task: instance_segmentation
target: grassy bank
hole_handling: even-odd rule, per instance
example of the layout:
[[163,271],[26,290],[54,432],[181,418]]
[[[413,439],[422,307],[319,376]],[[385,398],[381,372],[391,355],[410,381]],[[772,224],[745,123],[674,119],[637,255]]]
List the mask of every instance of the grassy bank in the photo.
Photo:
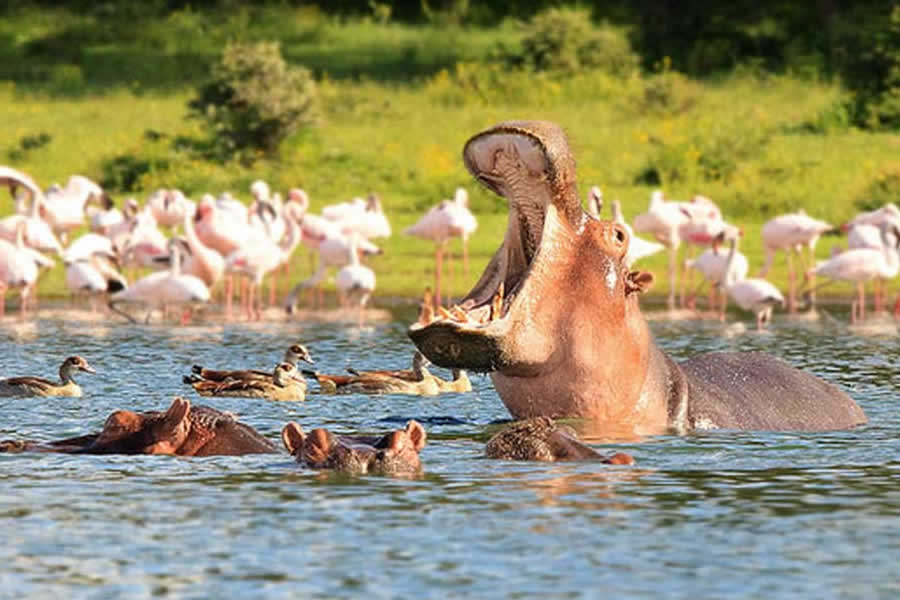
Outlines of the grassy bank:
[[[383,242],[385,255],[374,260],[380,296],[415,296],[429,280],[433,246],[400,233],[431,205],[465,184],[480,224],[471,244],[473,271],[479,272],[502,239],[506,218],[504,202],[477,186],[463,169],[459,153],[468,136],[499,121],[522,118],[554,120],[567,128],[578,163],[581,196],[591,184],[601,185],[608,199],[620,198],[628,218],[645,209],[651,190],[660,185],[675,199],[702,193],[719,203],[727,217],[745,228],[743,248],[754,271],[763,263],[759,230],[766,218],[802,207],[813,215],[838,224],[862,208],[895,199],[900,186],[900,139],[895,135],[866,133],[844,126],[834,108],[844,94],[836,85],[745,71],[717,81],[689,81],[669,71],[618,78],[598,72],[559,78],[511,71],[479,62],[495,44],[515,45],[518,33],[512,25],[494,31],[333,22],[301,10],[241,14],[224,17],[188,13],[144,26],[128,44],[121,38],[89,40],[76,57],[52,61],[36,40],[67,40],[73,25],[58,13],[17,12],[3,22],[4,31],[19,30],[20,41],[5,48],[6,55],[33,62],[37,73],[32,79],[10,75],[0,90],[0,161],[27,171],[44,187],[78,172],[100,180],[114,157],[137,157],[151,166],[138,180],[134,194],[141,199],[158,186],[178,186],[191,195],[229,190],[247,199],[250,181],[263,177],[279,190],[298,185],[309,191],[314,209],[372,191],[379,192],[396,234]],[[261,159],[252,166],[207,162],[173,146],[174,139],[203,137],[199,123],[185,118],[193,83],[234,31],[253,39],[282,39],[285,57],[314,67],[319,76],[320,124],[287,140],[279,160]],[[65,294],[61,266],[41,280],[41,295]],[[664,256],[645,263],[660,279],[653,293],[664,293]],[[309,257],[299,252],[292,271],[294,280],[309,273]],[[451,278],[454,294],[461,294],[474,280]],[[176,36],[200,23],[206,36]],[[778,286],[787,286],[782,269],[771,276]],[[9,214],[12,205],[4,193],[0,213]],[[819,256],[828,255],[830,239],[820,243]],[[50,138],[42,144],[27,143],[44,133]],[[84,17],[81,30],[92,33],[90,18]],[[144,65],[129,72],[130,60]]]

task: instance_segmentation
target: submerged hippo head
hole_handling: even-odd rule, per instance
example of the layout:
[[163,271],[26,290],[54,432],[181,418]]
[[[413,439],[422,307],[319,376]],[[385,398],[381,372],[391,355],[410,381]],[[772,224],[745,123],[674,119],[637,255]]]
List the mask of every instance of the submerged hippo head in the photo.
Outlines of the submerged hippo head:
[[376,439],[338,436],[325,429],[314,429],[307,436],[295,422],[288,423],[282,430],[282,440],[287,450],[301,463],[310,468],[319,469],[329,469],[354,474],[414,474],[421,470],[419,453],[426,443],[426,433],[422,425],[413,420],[408,422],[404,430],[397,430]]
[[513,423],[494,435],[486,444],[485,455],[490,458],[552,462],[561,461],[594,460],[609,464],[634,464],[633,457],[624,453],[616,453],[607,457],[602,455],[579,440],[574,430],[570,427],[557,424],[549,417],[537,417]]
[[276,447],[253,428],[239,421],[231,414],[204,405],[194,406],[185,398],[176,397],[166,412],[152,411],[139,413],[127,410],[116,411],[107,418],[102,431],[76,452],[90,454],[157,454],[189,456],[238,455],[276,452]]
[[155,411],[140,413],[127,410],[118,410],[111,414],[105,422],[103,429],[92,444],[83,449],[84,453],[100,454],[176,454],[185,443],[190,433],[190,402],[183,398],[176,397],[166,412]]
[[500,397],[517,419],[540,415],[619,419],[617,399],[639,397],[649,358],[649,332],[638,307],[637,296],[651,281],[649,274],[629,271],[624,259],[629,245],[629,234],[621,224],[596,219],[583,212],[576,189],[575,164],[562,129],[550,122],[507,122],[476,135],[466,143],[463,154],[466,167],[481,183],[508,200],[509,216],[505,239],[476,284],[458,306],[427,322],[419,321],[408,330],[412,341],[436,366],[490,371]]

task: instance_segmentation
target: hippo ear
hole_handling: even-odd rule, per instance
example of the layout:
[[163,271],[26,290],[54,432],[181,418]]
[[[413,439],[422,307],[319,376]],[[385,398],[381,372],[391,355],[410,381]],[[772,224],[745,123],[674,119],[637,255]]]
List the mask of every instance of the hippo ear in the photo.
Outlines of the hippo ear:
[[306,437],[300,426],[294,422],[289,422],[282,430],[281,435],[282,441],[285,447],[291,455],[295,455],[302,449],[305,438]]
[[164,416],[164,421],[166,429],[172,431],[179,427],[188,417],[190,410],[190,401],[180,396],[176,396]]
[[318,428],[311,431],[304,447],[303,458],[308,464],[317,465],[325,464],[328,460],[331,450],[331,438],[328,431],[322,428]]
[[417,452],[422,450],[426,443],[427,435],[423,426],[415,420],[410,420],[407,424],[405,429]]
[[632,271],[626,276],[625,287],[626,296],[634,292],[643,293],[649,289],[653,282],[653,276],[650,272],[636,271]]

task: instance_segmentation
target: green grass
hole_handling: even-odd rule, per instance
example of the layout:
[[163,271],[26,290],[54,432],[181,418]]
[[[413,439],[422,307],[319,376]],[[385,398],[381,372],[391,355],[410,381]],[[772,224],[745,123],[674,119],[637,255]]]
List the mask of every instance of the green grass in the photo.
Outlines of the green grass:
[[[650,167],[662,177],[661,185],[671,197],[685,199],[698,192],[713,198],[746,233],[742,245],[754,273],[763,262],[759,227],[771,216],[799,208],[837,224],[873,202],[872,189],[900,173],[900,137],[863,132],[821,121],[845,95],[838,86],[783,76],[736,75],[713,82],[690,82],[666,73],[620,80],[600,73],[583,73],[564,78],[514,72],[478,62],[495,44],[516,45],[519,33],[512,25],[494,31],[332,22],[311,11],[281,9],[217,16],[184,12],[131,31],[132,41],[96,30],[96,17],[77,17],[56,11],[13,13],[0,24],[0,54],[19,61],[0,86],[0,160],[30,173],[42,187],[78,172],[101,180],[105,163],[116,156],[150,157],[168,162],[168,167],[144,174],[134,195],[141,199],[158,186],[178,186],[191,195],[229,190],[246,199],[250,182],[261,177],[280,190],[299,185],[309,191],[314,209],[372,191],[380,193],[395,234],[382,242],[386,254],[373,260],[380,296],[418,296],[431,278],[433,246],[402,234],[402,229],[459,185],[467,186],[480,227],[471,241],[472,275],[449,277],[454,296],[464,293],[499,245],[506,223],[505,202],[477,186],[461,165],[460,152],[467,137],[502,120],[527,118],[557,121],[567,129],[577,161],[581,197],[591,184],[601,185],[607,199],[620,199],[628,219],[645,209],[653,186],[643,177]],[[261,158],[253,167],[207,162],[170,147],[177,136],[203,137],[199,122],[185,118],[191,86],[235,31],[250,39],[281,39],[287,58],[313,67],[319,75],[321,124],[287,139],[279,160]],[[65,294],[61,266],[41,279],[41,295]],[[87,40],[75,55],[52,60],[53,40]],[[642,265],[659,276],[652,294],[665,293],[665,257],[657,256]],[[670,100],[658,105],[646,100],[649,86],[664,86]],[[291,273],[294,281],[309,272],[309,258],[301,250]],[[23,150],[22,139],[45,133],[52,137],[44,146]],[[787,280],[782,267],[769,277],[783,289]],[[819,256],[828,255],[830,238],[820,243]],[[0,214],[9,214],[10,202],[4,193]],[[835,285],[829,293],[846,294],[850,288]],[[149,129],[164,136],[155,142],[145,135]],[[208,33],[204,36],[188,36],[194,27]],[[32,66],[37,76],[16,75]]]

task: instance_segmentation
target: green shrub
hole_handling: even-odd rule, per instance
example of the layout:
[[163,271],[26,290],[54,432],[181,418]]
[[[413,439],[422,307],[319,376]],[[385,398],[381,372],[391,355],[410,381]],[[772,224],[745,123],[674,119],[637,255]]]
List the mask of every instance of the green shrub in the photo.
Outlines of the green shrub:
[[539,71],[556,71],[569,73],[585,69],[597,69],[621,76],[628,75],[638,67],[638,59],[623,32],[610,27],[594,28],[589,11],[583,9],[553,8],[535,15],[528,26],[527,32],[522,41],[521,62]]
[[304,126],[314,122],[316,93],[315,84],[308,68],[287,66],[276,43],[264,42],[254,44],[231,43],[226,46],[220,62],[213,66],[211,81],[198,90],[198,95],[187,104],[192,115],[204,119],[213,129],[213,137],[219,142],[223,157],[235,156],[251,162],[256,152],[275,155],[282,140]]

